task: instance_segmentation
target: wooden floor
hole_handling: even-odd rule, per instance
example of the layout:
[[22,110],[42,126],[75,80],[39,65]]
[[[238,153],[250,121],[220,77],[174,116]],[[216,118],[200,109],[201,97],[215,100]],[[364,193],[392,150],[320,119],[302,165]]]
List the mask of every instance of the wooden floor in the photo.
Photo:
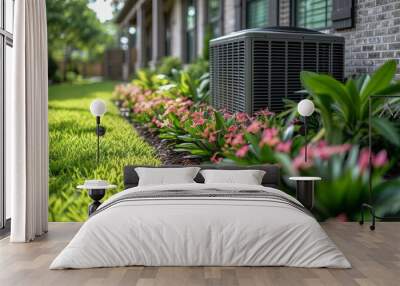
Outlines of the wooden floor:
[[80,270],[48,270],[48,266],[54,258],[74,235],[82,224],[76,223],[50,223],[49,232],[46,236],[32,243],[26,244],[10,244],[7,237],[0,241],[0,286],[35,285],[69,286],[82,285],[128,285],[145,286],[164,285],[169,286],[192,285],[224,285],[228,286],[295,285],[400,285],[400,223],[395,222],[379,223],[375,232],[369,231],[368,225],[360,226],[355,223],[344,223],[332,222],[323,224],[324,228],[350,261],[354,268],[348,270],[334,269],[311,269],[280,267],[134,267]]

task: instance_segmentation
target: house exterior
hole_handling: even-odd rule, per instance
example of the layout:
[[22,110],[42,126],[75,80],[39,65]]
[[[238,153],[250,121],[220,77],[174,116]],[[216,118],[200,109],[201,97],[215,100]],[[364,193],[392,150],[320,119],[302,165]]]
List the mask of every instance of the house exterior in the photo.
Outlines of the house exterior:
[[123,73],[125,78],[137,68],[148,66],[152,66],[165,56],[174,56],[179,58],[185,63],[190,63],[202,54],[207,36],[213,38],[243,29],[268,26],[288,26],[303,27],[345,37],[346,42],[345,61],[345,76],[362,73],[369,73],[386,60],[400,57],[400,0],[394,0],[163,0],[127,0],[118,15],[117,22],[121,28],[121,34],[126,36],[124,41],[125,57]]

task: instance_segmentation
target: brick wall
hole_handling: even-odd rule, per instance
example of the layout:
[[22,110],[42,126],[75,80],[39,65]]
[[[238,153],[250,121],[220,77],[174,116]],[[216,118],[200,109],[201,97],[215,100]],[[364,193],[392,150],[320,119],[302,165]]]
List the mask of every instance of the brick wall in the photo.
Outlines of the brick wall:
[[[388,59],[395,59],[399,60],[400,56],[400,0],[355,0],[355,28],[343,31],[331,32],[338,35],[344,36],[346,40],[346,75],[364,73],[370,73]],[[396,76],[400,78],[400,67]]]

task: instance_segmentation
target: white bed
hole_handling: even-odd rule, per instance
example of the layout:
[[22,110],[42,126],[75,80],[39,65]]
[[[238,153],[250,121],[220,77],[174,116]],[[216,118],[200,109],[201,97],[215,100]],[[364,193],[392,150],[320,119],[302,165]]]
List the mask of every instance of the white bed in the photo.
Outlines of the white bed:
[[[135,265],[156,266],[277,266],[351,268],[350,264],[314,218],[296,206],[300,203],[288,195],[276,189],[261,186],[232,184],[204,184],[193,183],[159,186],[141,186],[128,189],[115,195],[100,206],[98,213],[87,220],[73,239],[51,264],[50,269],[108,267]],[[273,199],[267,199],[249,196],[206,197],[182,196],[122,199],[131,195],[135,196],[140,192],[162,192],[174,190],[205,193],[211,190],[223,192],[244,191],[261,191],[270,194]]]

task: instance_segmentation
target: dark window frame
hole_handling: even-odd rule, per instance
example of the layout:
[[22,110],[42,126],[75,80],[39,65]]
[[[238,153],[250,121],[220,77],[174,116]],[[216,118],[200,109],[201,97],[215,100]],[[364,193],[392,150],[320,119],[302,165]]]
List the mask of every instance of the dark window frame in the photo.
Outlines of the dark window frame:
[[[269,2],[268,6],[269,6],[267,13],[268,17],[267,26],[279,26],[280,18],[280,0],[265,0]],[[247,18],[247,1],[249,0],[238,0],[241,1],[241,15],[240,19],[241,23],[241,28],[244,29],[248,29],[247,24],[248,23]]]
[[[188,1],[184,1],[183,10],[182,8],[183,30],[182,36],[183,55],[183,59],[184,63],[189,63],[197,57],[197,51],[198,53],[197,45],[198,39],[197,41],[198,29],[198,1],[196,0],[191,0],[193,1],[193,5],[195,9],[194,23],[194,27],[192,30],[188,30],[188,24],[187,20],[188,12],[189,4],[188,6]],[[194,58],[192,59],[189,58],[189,53],[188,48],[189,50],[188,39],[188,33],[193,31],[194,37],[193,45],[194,49]]]
[[[297,25],[298,15],[298,0],[291,0],[290,3],[290,26],[297,27],[302,27]],[[330,21],[330,24],[328,24],[332,17],[332,14],[333,13],[329,14],[327,7],[325,10],[325,27],[317,28],[307,28],[312,30],[321,31],[333,28],[332,27],[332,21]],[[331,0],[323,0],[327,2],[326,3]],[[332,3],[333,5],[333,0]]]
[[[5,179],[5,130],[6,126],[5,121],[5,94],[6,90],[5,86],[6,82],[5,79],[6,67],[6,63],[5,59],[7,58],[6,51],[6,46],[13,48],[13,34],[6,30],[5,0],[0,0],[0,10],[1,14],[0,29],[0,64],[1,62],[0,71],[0,116],[1,120],[0,133],[0,236],[8,235],[10,228],[10,219],[6,219],[6,202]],[[14,11],[15,0],[12,0],[13,10],[13,14],[15,10]]]
[[210,15],[210,6],[209,4],[210,0],[206,0],[208,1],[205,1],[205,6],[206,16],[205,14],[206,23],[205,28],[208,29],[213,26],[212,23],[218,23],[218,25],[219,35],[215,35],[217,36],[214,38],[224,35],[224,7],[225,1],[223,0],[218,0],[219,2],[219,13],[217,17],[211,18]]

